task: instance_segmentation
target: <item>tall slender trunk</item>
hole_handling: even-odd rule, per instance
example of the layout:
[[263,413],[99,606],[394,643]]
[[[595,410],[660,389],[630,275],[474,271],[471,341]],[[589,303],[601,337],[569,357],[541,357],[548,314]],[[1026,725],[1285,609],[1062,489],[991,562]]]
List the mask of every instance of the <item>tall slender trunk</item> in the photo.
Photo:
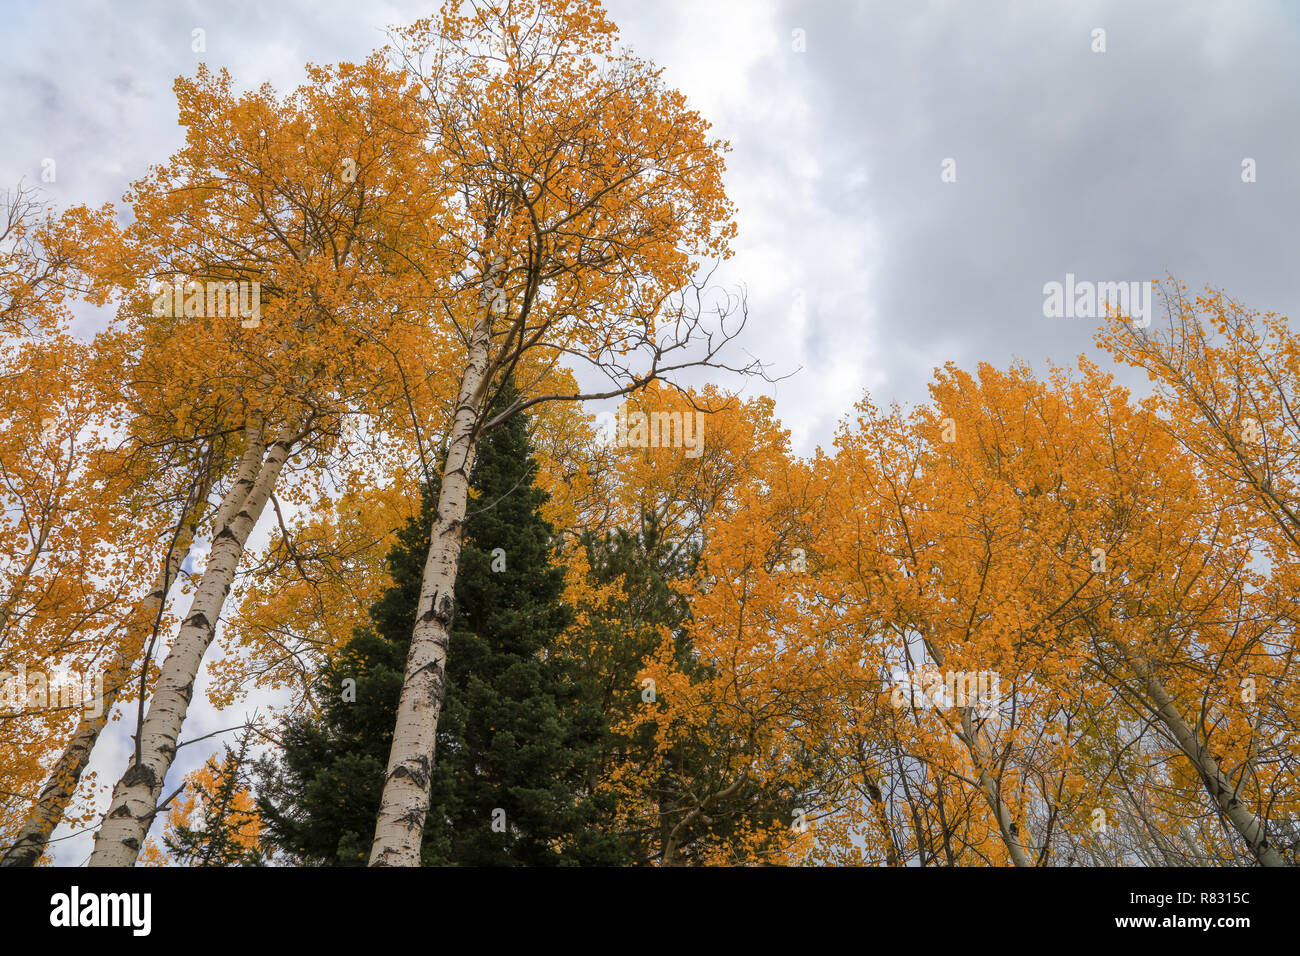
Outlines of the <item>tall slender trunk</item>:
[[491,311],[484,310],[471,335],[468,361],[461,378],[418,606],[398,708],[392,744],[369,866],[419,866],[424,825],[430,802],[430,790],[437,726],[445,691],[445,665],[455,607],[455,586],[465,526],[470,476],[477,449],[477,430],[488,381]]
[[103,692],[94,715],[83,714],[77,727],[51,772],[37,800],[23,823],[13,844],[0,860],[0,866],[33,866],[40,858],[72,799],[98,739],[107,723],[121,691],[132,679],[148,638],[166,601],[185,554],[189,551],[211,487],[207,463],[202,463],[205,473],[184,512],[163,562],[155,589],[140,600],[126,639],[120,643],[105,676]]
[[991,771],[993,761],[981,728],[975,726],[971,716],[972,707],[960,707],[962,735],[974,763],[980,787],[997,823],[1004,844],[1014,865],[1018,867],[1028,867],[1033,865],[1020,837],[1018,827],[1012,818],[1003,796],[1001,782]]
[[202,660],[215,634],[217,621],[236,574],[248,536],[260,518],[282,468],[292,451],[301,421],[285,423],[276,441],[267,449],[261,422],[247,426],[247,448],[240,464],[238,476],[218,508],[210,557],[187,615],[165,659],[136,743],[136,750],[116,786],[106,818],[96,834],[90,866],[130,866],[136,861],[155,815],[164,782],[175,757],[178,740]]
[[1144,659],[1120,650],[1146,688],[1157,715],[1198,773],[1208,794],[1246,843],[1251,853],[1262,866],[1286,866],[1278,851],[1268,843],[1264,827],[1246,805],[1237,799],[1238,790],[1221,770],[1216,759],[1203,744],[1199,733],[1187,724],[1169,693]]
[[[1028,867],[1033,865],[1021,839],[1017,825],[1012,818],[1003,796],[1000,778],[992,773],[993,757],[981,727],[977,726],[972,718],[973,707],[958,707],[962,731],[958,736],[968,750],[975,768],[980,789],[997,823],[1001,837],[1015,867]],[[944,666],[944,655],[927,640],[924,644],[940,669]]]
[[877,822],[881,829],[886,848],[886,866],[891,867],[899,866],[899,856],[893,826],[889,818],[882,791],[859,752],[857,757],[864,784]]

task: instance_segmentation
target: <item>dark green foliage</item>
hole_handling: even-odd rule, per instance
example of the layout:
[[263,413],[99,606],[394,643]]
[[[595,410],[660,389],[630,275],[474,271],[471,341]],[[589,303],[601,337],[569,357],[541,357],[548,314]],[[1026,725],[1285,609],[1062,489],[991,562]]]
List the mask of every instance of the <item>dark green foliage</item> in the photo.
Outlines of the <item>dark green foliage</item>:
[[[643,686],[636,677],[660,643],[661,627],[672,633],[675,665],[693,681],[708,676],[708,668],[699,662],[689,640],[690,607],[670,583],[693,573],[699,558],[695,543],[666,537],[652,514],[643,514],[639,534],[620,530],[599,540],[588,535],[584,540],[593,581],[601,585],[623,580],[623,597],[578,638],[584,662],[582,669],[589,699],[597,701],[612,727],[643,710]],[[656,750],[654,723],[641,723],[633,734],[611,734],[599,767],[606,773],[618,765],[640,767],[641,779],[651,781],[646,796],[652,812],[635,814],[638,825],[620,830],[626,854],[631,861],[645,865],[664,862],[665,848],[673,846],[672,863],[686,866],[699,861],[706,851],[731,843],[741,824],[787,825],[800,801],[797,794],[772,792],[745,781],[725,797],[708,797],[723,792],[737,780],[735,755],[718,751],[693,740],[681,741],[663,755]],[[678,827],[706,798],[710,799],[695,823]]]
[[[422,854],[424,865],[532,865],[621,862],[617,842],[591,826],[597,807],[585,791],[606,732],[599,712],[580,698],[572,663],[554,652],[555,639],[571,621],[571,610],[563,604],[563,571],[552,562],[552,528],[537,514],[545,494],[534,486],[525,418],[518,416],[483,439],[472,478],[474,490],[456,587],[457,609],[447,663],[447,693],[439,723],[431,801]],[[297,721],[286,728],[281,762],[262,764],[261,806],[273,845],[304,864],[363,865],[368,859],[429,538],[437,489],[431,488],[420,520],[403,529],[389,561],[394,583],[372,609],[373,628],[359,632],[320,675],[321,721]],[[347,680],[355,681],[355,701],[344,696]]]
[[[673,863],[697,863],[707,850],[726,844],[744,823],[790,819],[797,795],[769,793],[745,781],[719,798],[736,779],[736,756],[687,739],[662,756],[656,749],[653,723],[623,733],[610,730],[645,712],[639,675],[667,632],[672,636],[677,667],[692,678],[706,674],[689,645],[689,606],[670,583],[693,572],[699,557],[695,542],[665,536],[651,514],[643,517],[640,530],[582,538],[594,584],[621,582],[621,595],[611,607],[586,608],[589,623],[561,646],[555,640],[573,619],[563,600],[563,572],[553,561],[553,530],[537,513],[545,494],[534,486],[525,419],[518,417],[483,440],[471,481],[478,495],[472,500],[456,588],[457,601],[422,854],[424,865],[646,865],[661,863],[670,844]],[[284,730],[282,754],[259,764],[259,801],[269,845],[293,861],[311,865],[365,865],[369,856],[437,494],[429,488],[420,519],[401,530],[389,561],[394,584],[371,609],[372,627],[360,630],[319,676],[320,719],[292,721]],[[605,782],[630,767],[651,788],[627,808]],[[691,815],[707,797],[707,812]]]

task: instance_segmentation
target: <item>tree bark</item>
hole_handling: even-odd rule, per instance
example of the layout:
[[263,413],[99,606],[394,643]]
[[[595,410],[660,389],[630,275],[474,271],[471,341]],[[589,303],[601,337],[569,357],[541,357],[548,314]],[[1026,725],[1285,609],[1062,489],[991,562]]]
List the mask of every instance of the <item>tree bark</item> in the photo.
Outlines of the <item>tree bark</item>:
[[156,587],[139,602],[131,635],[119,646],[106,675],[100,704],[94,716],[83,713],[79,724],[51,772],[36,802],[21,826],[16,840],[0,861],[0,866],[33,866],[39,860],[73,797],[99,737],[107,723],[121,691],[132,679],[148,638],[179,572],[184,555],[189,551],[212,483],[206,478],[201,480],[195,496],[183,514],[176,534],[165,556]]
[[[1013,864],[1017,867],[1028,867],[1033,865],[1021,839],[1016,825],[1003,798],[1000,779],[991,773],[992,757],[981,727],[977,726],[972,717],[973,707],[957,707],[962,731],[958,736],[969,752],[976,772],[980,789],[997,822],[1000,834]],[[927,640],[924,644],[940,669],[944,666],[945,656]]]
[[445,665],[455,607],[454,593],[465,523],[470,475],[477,449],[478,426],[488,382],[491,311],[485,309],[472,333],[467,364],[461,378],[436,511],[397,714],[393,739],[369,866],[419,866],[424,825],[430,802],[430,787],[438,720],[445,693]]
[[981,729],[976,726],[971,716],[972,707],[959,708],[963,737],[974,763],[981,789],[990,808],[994,814],[1002,839],[1014,865],[1018,867],[1029,867],[1033,865],[1020,837],[1017,825],[1012,818],[1002,795],[1001,781],[990,772],[992,760]]
[[1250,851],[1261,866],[1286,866],[1280,855],[1267,841],[1264,828],[1252,812],[1236,798],[1238,790],[1223,773],[1216,759],[1202,743],[1199,735],[1185,721],[1172,698],[1147,662],[1134,655],[1124,654],[1149,694],[1156,714],[1197,771],[1208,794],[1247,844]]
[[248,536],[260,518],[282,468],[292,451],[301,422],[292,420],[284,425],[278,438],[267,451],[262,424],[249,424],[246,453],[241,460],[238,477],[223,499],[214,524],[214,536],[209,561],[187,615],[165,659],[138,738],[136,751],[116,786],[106,818],[96,834],[90,866],[129,866],[135,863],[154,818],[164,782],[175,757],[178,740],[202,660],[215,634],[217,621],[236,574]]

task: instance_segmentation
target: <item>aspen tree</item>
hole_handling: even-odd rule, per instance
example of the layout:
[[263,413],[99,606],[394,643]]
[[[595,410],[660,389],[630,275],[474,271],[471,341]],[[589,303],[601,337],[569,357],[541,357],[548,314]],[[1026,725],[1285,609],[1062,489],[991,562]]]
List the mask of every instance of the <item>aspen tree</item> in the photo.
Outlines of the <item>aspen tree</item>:
[[[723,144],[707,138],[707,125],[649,65],[616,48],[616,29],[592,0],[546,0],[482,5],[464,14],[450,3],[438,18],[418,22],[398,34],[403,64],[424,86],[422,106],[442,179],[455,185],[462,204],[443,241],[464,264],[464,278],[446,309],[465,344],[428,558],[370,864],[418,866],[454,600],[454,586],[475,449],[482,433],[523,410],[552,401],[577,401],[621,396],[684,367],[719,364],[718,351],[741,324],[725,325],[736,303],[718,305],[720,332],[707,329],[708,298],[697,279],[697,256],[725,256],[735,228],[721,182]],[[567,361],[587,366],[610,385],[590,391],[549,392],[513,373],[527,357],[544,365]],[[498,391],[513,378],[520,395],[508,408],[488,417]]]
[[[293,458],[302,469],[321,462],[337,439],[339,417],[363,406],[379,412],[392,407],[396,380],[391,358],[405,351],[436,364],[437,340],[428,327],[414,280],[438,271],[429,226],[437,221],[438,195],[428,183],[403,80],[374,57],[361,65],[309,68],[310,83],[281,100],[268,88],[236,98],[225,73],[176,81],[181,120],[190,130],[185,150],[136,186],[130,197],[136,214],[126,257],[142,275],[162,283],[147,313],[128,316],[128,332],[161,374],[132,383],[134,389],[162,388],[183,411],[189,404],[184,385],[202,386],[205,405],[222,410],[215,429],[239,437],[238,461],[221,486],[211,530],[211,551],[191,603],[163,661],[131,755],[97,835],[91,865],[131,865],[141,851],[175,753],[196,680],[242,561],[245,545]],[[241,315],[213,306],[213,285],[232,283],[246,309]]]

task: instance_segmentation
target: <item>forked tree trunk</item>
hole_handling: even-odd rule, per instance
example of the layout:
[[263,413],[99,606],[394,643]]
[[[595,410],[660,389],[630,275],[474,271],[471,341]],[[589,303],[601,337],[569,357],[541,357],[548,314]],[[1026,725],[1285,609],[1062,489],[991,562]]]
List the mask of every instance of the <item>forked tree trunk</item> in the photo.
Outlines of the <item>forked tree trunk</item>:
[[[1028,867],[1033,865],[1025,848],[1016,824],[1004,799],[1000,779],[992,773],[992,755],[981,727],[977,726],[972,718],[973,707],[958,707],[962,732],[958,736],[967,749],[975,769],[980,789],[998,826],[999,832],[1013,864],[1017,867]],[[945,659],[943,654],[926,641],[926,646],[937,666],[943,668]]]
[[1124,653],[1125,657],[1145,686],[1158,717],[1197,772],[1208,794],[1246,843],[1250,851],[1261,866],[1287,866],[1275,848],[1268,843],[1264,827],[1246,805],[1237,799],[1238,790],[1221,770],[1216,759],[1203,744],[1200,735],[1187,724],[1170,695],[1147,663],[1136,655]]
[[261,516],[281,470],[292,451],[300,423],[292,420],[283,427],[279,437],[267,451],[261,427],[249,425],[246,455],[241,460],[238,477],[225,496],[215,519],[211,552],[190,609],[164,661],[140,732],[136,751],[115,788],[109,810],[96,836],[90,866],[129,866],[135,864],[156,812],[164,781],[176,755],[177,744],[203,658],[213,638],[219,616],[234,579],[248,537]]
[[1033,865],[1003,797],[1001,781],[991,773],[992,758],[982,731],[972,720],[970,707],[961,707],[960,711],[963,737],[975,767],[980,788],[995,818],[1004,844],[1014,865],[1018,867],[1029,867]]
[[103,692],[94,716],[84,713],[76,729],[50,774],[36,802],[21,826],[15,841],[0,861],[0,866],[33,866],[41,856],[73,797],[98,739],[108,720],[122,690],[133,678],[148,638],[179,572],[180,566],[194,539],[211,484],[207,479],[201,481],[195,497],[185,512],[160,570],[156,588],[140,600],[128,637],[119,646],[105,676]]
[[899,865],[897,843],[894,836],[894,828],[889,818],[888,811],[880,787],[859,754],[859,765],[863,780],[877,823],[881,828],[882,836],[886,843],[886,866],[895,867]]
[[471,336],[468,361],[461,378],[436,511],[396,719],[394,734],[369,866],[419,866],[424,825],[430,802],[430,790],[437,726],[445,690],[445,664],[455,608],[454,593],[465,526],[470,474],[477,449],[477,427],[487,386],[491,320],[490,311],[485,309]]

